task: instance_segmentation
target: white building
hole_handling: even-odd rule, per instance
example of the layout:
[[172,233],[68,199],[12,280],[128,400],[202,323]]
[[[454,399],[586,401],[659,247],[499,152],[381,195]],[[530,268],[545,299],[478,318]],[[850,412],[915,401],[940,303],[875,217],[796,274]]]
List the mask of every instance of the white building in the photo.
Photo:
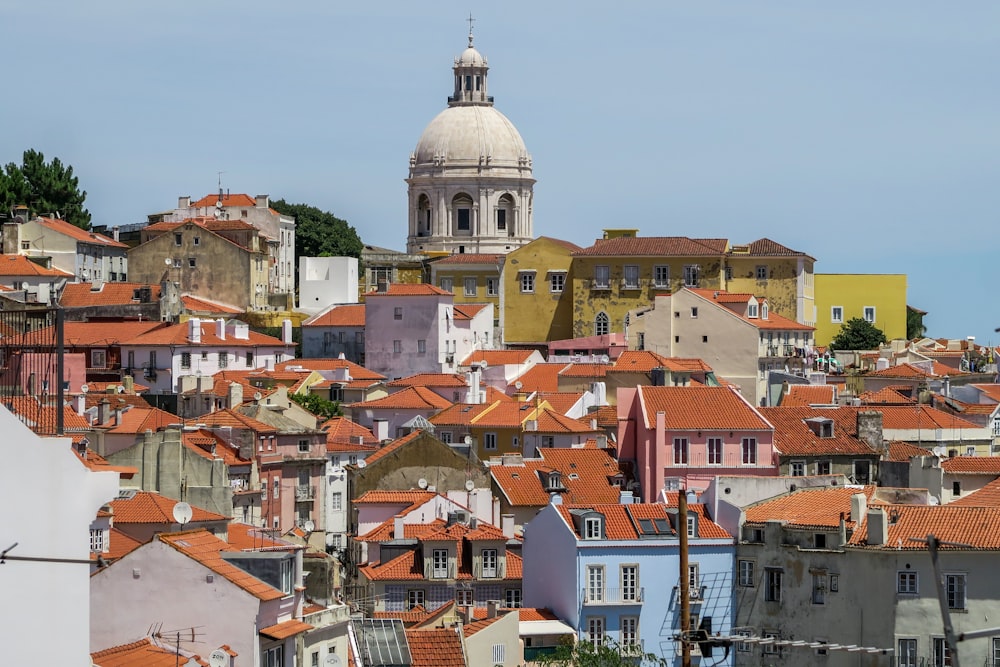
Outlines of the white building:
[[22,223],[4,223],[4,247],[6,252],[19,254],[31,257],[45,257],[51,259],[51,267],[74,275],[79,282],[125,281],[127,272],[127,246],[114,239],[83,229],[59,219],[39,217]]
[[349,257],[299,257],[299,311],[312,315],[317,314],[332,304],[353,304],[358,302],[359,263],[357,258]]
[[506,253],[533,240],[533,193],[532,160],[516,127],[494,107],[487,88],[488,61],[473,47],[473,37],[470,32],[468,47],[454,63],[454,94],[449,97],[448,108],[436,116],[425,129],[410,157],[408,184],[409,220],[407,251],[411,253],[430,252],[465,253]]

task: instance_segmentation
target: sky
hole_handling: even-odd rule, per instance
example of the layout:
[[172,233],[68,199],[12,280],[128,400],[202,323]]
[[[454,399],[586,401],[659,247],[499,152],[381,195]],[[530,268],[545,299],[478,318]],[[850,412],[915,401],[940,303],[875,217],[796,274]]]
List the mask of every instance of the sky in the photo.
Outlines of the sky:
[[816,273],[907,273],[909,305],[928,311],[928,335],[1000,343],[1000,316],[989,278],[997,253],[1000,182],[1000,29],[1000,2],[979,0],[955,4],[896,0],[874,3],[754,2],[467,2],[193,1],[153,3],[118,0],[0,0],[6,60],[2,78],[6,94],[0,113],[0,163],[17,162],[30,147],[74,166],[95,224],[124,225],[176,206],[178,196],[200,197],[223,188],[314,205],[350,221],[366,244],[404,250],[407,231],[407,162],[424,127],[444,108],[452,87],[452,61],[466,47],[469,13],[475,18],[475,45],[490,62],[489,88],[498,109],[517,126],[533,158],[535,233],[589,246],[608,228],[638,228],[643,236],[725,237],[738,244],[766,237],[816,258]]

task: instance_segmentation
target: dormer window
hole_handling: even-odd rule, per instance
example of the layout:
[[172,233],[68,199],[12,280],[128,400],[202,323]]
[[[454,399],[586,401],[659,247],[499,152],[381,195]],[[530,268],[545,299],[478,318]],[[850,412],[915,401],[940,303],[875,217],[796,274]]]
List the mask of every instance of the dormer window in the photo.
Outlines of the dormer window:
[[543,473],[543,477],[542,481],[546,492],[553,493],[561,492],[566,490],[561,479],[561,472],[556,470]]
[[585,518],[584,525],[584,538],[596,540],[603,539],[603,517],[599,515],[595,516],[589,516]]
[[761,313],[760,317],[765,320],[768,319],[768,305],[766,301],[761,304]]
[[698,515],[690,513],[687,516],[687,536],[690,538],[698,538]]
[[748,309],[747,314],[748,318],[758,318],[758,305],[755,303],[748,303]]

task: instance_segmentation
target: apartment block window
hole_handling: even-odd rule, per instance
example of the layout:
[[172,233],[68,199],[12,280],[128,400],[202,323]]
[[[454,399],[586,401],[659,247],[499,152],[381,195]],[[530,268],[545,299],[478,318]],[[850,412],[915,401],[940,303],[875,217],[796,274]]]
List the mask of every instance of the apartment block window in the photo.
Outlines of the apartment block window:
[[[908,638],[898,640],[898,655],[896,663],[897,667],[917,667],[919,663],[917,651],[917,639]],[[1000,664],[995,660],[993,664]]]
[[700,595],[700,584],[699,567],[698,563],[691,563],[688,567],[688,583],[689,595],[691,599],[699,599]]
[[218,364],[219,368],[224,368],[228,367],[228,352],[218,352]]
[[722,465],[723,443],[722,438],[715,437],[711,437],[707,439],[708,459],[708,463],[711,465]]
[[949,667],[953,664],[951,652],[948,647],[945,638],[941,637],[932,638],[933,644],[932,667]]
[[638,579],[638,565],[624,565],[620,567],[621,599],[623,602],[636,601],[639,599]]
[[519,272],[520,290],[523,293],[533,293],[534,289],[535,273],[529,271]]
[[768,601],[781,602],[781,594],[783,570],[775,568],[765,568],[764,586],[765,600]]
[[262,656],[261,663],[262,667],[285,667],[283,650],[284,646],[280,645],[266,650]]
[[791,476],[805,476],[805,461],[792,461],[790,464],[790,468]]
[[333,511],[343,511],[343,493],[338,491],[332,494],[331,507]]
[[589,617],[587,621],[587,640],[596,646],[600,646],[604,644],[605,638],[605,619],[602,617]]
[[553,293],[561,293],[564,291],[565,285],[566,274],[561,272],[554,272],[549,274],[550,284],[550,291]]
[[[779,655],[781,651],[780,647],[772,643],[770,644],[765,644],[763,648],[763,653],[767,655]],[[774,631],[766,631],[761,634],[765,638],[780,639],[780,634]]]
[[484,449],[488,451],[493,451],[497,449],[497,433],[484,433]]
[[755,563],[753,560],[738,560],[738,582],[740,587],[754,587]]
[[595,316],[595,335],[599,336],[608,334],[610,330],[610,323],[607,313],[601,312]]
[[505,590],[505,606],[508,608],[521,608],[523,603],[522,600],[522,592],[520,588],[514,588]]
[[394,320],[403,320],[403,308],[400,306],[396,306],[394,309]]
[[175,246],[179,246],[182,245],[182,238],[183,238],[181,233],[176,233],[175,232],[174,237]]
[[827,460],[821,461],[816,461],[816,475],[829,475],[831,472],[831,461]]
[[812,593],[812,603],[818,605],[825,604],[825,597],[828,590],[827,575],[821,572],[817,572],[812,575],[813,582]]
[[698,308],[696,307],[692,307],[690,313],[691,311],[691,318],[693,319],[697,319],[698,317]]
[[401,340],[397,339],[393,341],[393,354],[402,354],[402,344]]
[[453,278],[449,277],[441,277],[439,284],[441,289],[448,292],[453,292]]
[[[750,652],[752,646],[748,643],[740,642],[736,644],[736,648],[737,652]],[[739,630],[735,632],[736,635],[741,636],[750,637],[752,634],[750,630]]]
[[585,528],[584,535],[585,539],[600,539],[603,537],[602,526],[602,521],[600,517],[587,517],[585,520]]
[[247,351],[245,357],[246,367],[252,367],[254,363],[254,356],[253,352]]
[[742,463],[746,465],[752,465],[757,463],[757,443],[756,438],[751,438],[747,437],[742,439]]
[[755,269],[756,281],[766,281],[768,278],[768,267],[765,265],[757,265]]
[[411,589],[407,591],[407,609],[410,610],[418,606],[423,606],[425,603],[425,591],[421,589]]
[[604,566],[587,566],[587,601],[602,601],[604,598]]
[[459,606],[474,606],[474,601],[473,590],[469,589],[456,589],[456,604]]
[[991,653],[992,657],[992,663],[993,667],[1000,666],[1000,638],[992,638],[992,649]]
[[487,292],[487,296],[497,296],[499,293],[499,282],[497,278],[487,278],[486,283]]
[[653,271],[654,288],[669,288],[669,265],[655,265]]
[[866,321],[872,323],[876,322],[876,308],[873,306],[865,306],[863,309],[863,316]]
[[596,289],[608,289],[610,285],[610,267],[606,265],[595,265],[594,270],[593,287]]
[[448,551],[445,549],[434,549],[432,553],[432,578],[440,579],[448,577]]
[[919,593],[918,580],[918,574],[914,571],[899,571],[897,574],[897,593],[914,595]]
[[496,549],[484,549],[482,553],[482,578],[497,578],[499,570],[498,563],[498,553]]
[[689,287],[698,287],[700,283],[700,265],[685,265],[683,270],[684,286]]
[[673,461],[674,465],[687,465],[688,461],[688,440],[685,438],[673,438]]
[[474,297],[477,295],[477,279],[474,277],[464,277],[464,292],[465,296]]
[[945,581],[946,595],[949,609],[958,610],[964,610],[966,607],[966,574],[945,574]]
[[105,532],[101,529],[90,529],[90,551],[93,553],[101,553],[105,551]]
[[105,368],[107,359],[106,356],[106,350],[91,350],[91,368]]
[[188,260],[188,264],[189,268],[196,268],[197,262],[196,258],[194,257],[189,257]]
[[843,323],[843,306],[831,306],[831,323]]
[[364,342],[364,331],[356,331],[355,334],[355,344],[361,346]]
[[278,499],[280,496],[280,478],[275,476],[272,480],[273,494],[273,499]]
[[173,268],[181,268],[182,266],[182,260],[179,258],[173,258],[172,260],[172,264]]
[[417,351],[419,355],[426,355],[426,339],[417,339]]
[[623,273],[624,274],[623,283],[623,287],[626,289],[638,289],[640,285],[639,278],[639,265],[625,265]]
[[638,618],[633,616],[621,617],[620,641],[619,642],[621,647],[631,647],[638,646],[639,642],[638,629]]

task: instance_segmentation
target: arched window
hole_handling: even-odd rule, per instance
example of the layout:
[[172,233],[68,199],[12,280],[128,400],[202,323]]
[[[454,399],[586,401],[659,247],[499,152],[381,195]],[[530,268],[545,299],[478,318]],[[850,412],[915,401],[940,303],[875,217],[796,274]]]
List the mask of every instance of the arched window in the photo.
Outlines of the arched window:
[[610,331],[609,319],[606,313],[600,311],[595,318],[595,335],[607,335]]
[[417,217],[418,223],[418,236],[431,236],[431,208],[430,201],[427,195],[421,194],[418,200],[418,213]]
[[467,235],[471,233],[472,212],[473,202],[472,198],[465,194],[458,194],[452,201],[454,228],[455,233]]
[[514,201],[511,195],[505,194],[498,199],[496,213],[496,228],[498,232],[506,232],[509,230],[510,235],[513,235],[513,217]]

